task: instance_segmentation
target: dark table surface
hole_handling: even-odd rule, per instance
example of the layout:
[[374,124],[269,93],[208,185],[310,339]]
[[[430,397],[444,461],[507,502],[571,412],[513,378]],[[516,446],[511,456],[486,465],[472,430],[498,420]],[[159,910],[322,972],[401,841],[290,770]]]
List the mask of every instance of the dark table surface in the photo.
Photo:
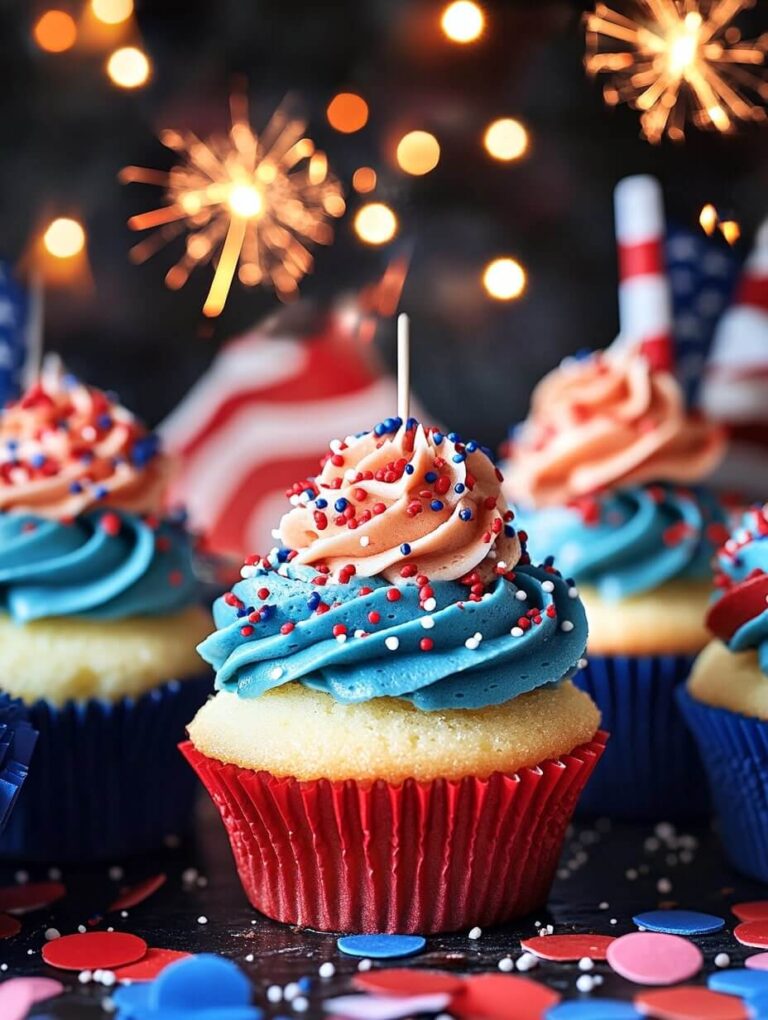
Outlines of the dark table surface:
[[[8,964],[1,977],[35,974],[60,978],[68,988],[64,996],[37,1006],[31,1016],[84,1020],[105,1016],[102,1003],[111,990],[95,984],[80,984],[78,976],[47,967],[40,958],[46,930],[52,927],[67,935],[100,915],[114,898],[119,887],[162,872],[168,874],[165,885],[124,917],[119,913],[108,914],[88,930],[102,930],[109,926],[145,937],[150,946],[221,954],[237,962],[253,981],[255,1002],[266,1006],[266,987],[310,977],[309,1010],[300,1015],[311,1019],[324,1016],[322,1000],[348,991],[359,961],[340,955],[332,935],[297,930],[267,920],[250,907],[240,889],[225,835],[210,806],[202,804],[195,842],[146,859],[109,863],[86,870],[63,869],[68,895],[50,908],[24,915],[22,932],[0,944],[0,964]],[[714,957],[725,951],[734,967],[755,951],[738,945],[731,933],[737,921],[728,908],[732,903],[768,896],[767,888],[737,875],[724,863],[716,836],[707,827],[612,824],[604,822],[576,824],[567,840],[559,874],[546,910],[508,927],[484,931],[478,940],[470,940],[465,933],[429,938],[426,953],[407,962],[408,966],[451,969],[459,972],[496,971],[501,957],[520,957],[520,938],[536,934],[535,921],[553,925],[556,933],[581,932],[620,934],[635,930],[631,917],[638,911],[674,905],[715,913],[726,920],[725,931],[695,940],[703,951],[707,973],[715,969]],[[568,998],[577,997],[578,965],[542,963],[526,976],[549,984]],[[601,962],[592,973],[604,975],[604,984],[591,994],[629,999],[640,989],[615,975]],[[299,1016],[284,1004],[267,1007],[266,1016]],[[325,961],[332,961],[337,971],[331,979],[319,979],[318,968]],[[4,868],[0,875],[5,885],[19,879],[18,868]],[[29,868],[29,880],[48,879],[48,867]]]

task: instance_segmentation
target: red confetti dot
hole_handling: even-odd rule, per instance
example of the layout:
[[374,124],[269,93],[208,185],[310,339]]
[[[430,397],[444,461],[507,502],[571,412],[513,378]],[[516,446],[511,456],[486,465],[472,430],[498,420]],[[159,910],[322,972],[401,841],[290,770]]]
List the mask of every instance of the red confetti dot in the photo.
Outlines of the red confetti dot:
[[4,887],[0,888],[0,911],[6,911],[12,913],[24,913],[46,907],[61,899],[66,893],[66,889],[63,884],[56,882],[44,882],[40,883],[29,883]]
[[21,930],[21,923],[15,918],[6,914],[0,914],[0,939],[10,938],[18,934]]
[[388,589],[386,595],[388,601],[393,602],[399,601],[401,598],[401,594],[399,589],[393,587]]
[[[739,920],[744,922],[768,920],[768,900],[758,900],[738,903],[731,907],[732,912]],[[3,909],[1,899],[0,901],[0,909]]]
[[45,963],[56,968],[75,971],[101,969],[113,970],[118,967],[133,963],[143,958],[148,948],[144,940],[132,934],[120,932],[90,932],[65,936],[46,943],[42,950],[42,957]]
[[162,873],[151,877],[131,887],[125,888],[110,906],[109,911],[127,910],[138,905],[146,900],[166,883],[166,875]]
[[449,973],[405,968],[394,968],[385,970],[367,972],[356,974],[353,978],[353,984],[357,989],[371,993],[405,997],[445,993],[452,994],[461,991],[464,983],[462,978]]
[[426,637],[421,639],[420,643],[420,647],[422,651],[431,651],[434,647],[434,641],[431,639]]
[[768,920],[756,920],[739,924],[734,930],[733,935],[741,944],[758,948],[768,948]]
[[635,998],[634,1004],[642,1013],[661,1020],[748,1020],[750,1014],[742,1000],[733,996],[720,993],[698,986],[681,986],[673,989],[665,989],[642,993]]
[[565,934],[563,935],[549,935],[545,937],[538,936],[521,941],[521,948],[544,960],[559,962],[577,961],[583,958],[588,958],[594,960],[605,960],[608,946],[615,941],[614,937],[602,935],[582,934]]
[[112,537],[116,536],[120,533],[121,527],[121,521],[119,516],[115,513],[110,512],[103,515],[100,520],[100,525],[103,531],[108,535]]
[[560,1000],[561,996],[550,988],[529,979],[512,975],[483,974],[467,978],[460,993],[455,996],[451,1004],[451,1013],[459,1017],[488,1020],[539,1020],[547,1010],[555,1006]]
[[149,948],[145,956],[137,962],[118,968],[114,971],[115,976],[118,981],[151,981],[170,964],[193,955],[188,952],[166,949]]

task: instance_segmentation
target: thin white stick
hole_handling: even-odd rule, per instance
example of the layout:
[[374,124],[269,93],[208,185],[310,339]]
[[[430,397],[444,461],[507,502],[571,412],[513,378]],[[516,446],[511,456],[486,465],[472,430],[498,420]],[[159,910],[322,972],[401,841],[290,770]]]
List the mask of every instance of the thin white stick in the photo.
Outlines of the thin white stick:
[[397,320],[397,382],[398,404],[398,415],[404,423],[408,420],[409,414],[410,392],[410,322],[408,314],[400,313]]
[[45,297],[43,278],[38,269],[32,272],[28,286],[29,294],[29,310],[26,328],[25,342],[26,346],[21,382],[24,389],[30,386],[37,378],[41,372],[44,350],[44,323],[45,313],[44,309]]

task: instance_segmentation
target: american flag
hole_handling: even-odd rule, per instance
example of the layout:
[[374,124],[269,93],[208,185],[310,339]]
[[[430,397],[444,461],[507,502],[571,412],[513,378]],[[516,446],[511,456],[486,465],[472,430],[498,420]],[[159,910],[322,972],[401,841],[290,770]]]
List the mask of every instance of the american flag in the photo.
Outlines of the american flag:
[[17,395],[22,385],[25,366],[33,354],[32,350],[39,338],[38,320],[40,312],[38,296],[21,285],[6,262],[0,260],[0,407]]

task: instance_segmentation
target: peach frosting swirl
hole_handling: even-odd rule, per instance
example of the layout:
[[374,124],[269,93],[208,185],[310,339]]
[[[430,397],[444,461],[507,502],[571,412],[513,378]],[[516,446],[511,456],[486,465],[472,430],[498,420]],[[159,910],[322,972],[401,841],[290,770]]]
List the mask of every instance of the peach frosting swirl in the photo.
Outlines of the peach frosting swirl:
[[57,368],[48,368],[18,401],[4,410],[0,419],[0,511],[25,512],[48,519],[67,520],[95,507],[110,507],[138,514],[153,514],[160,511],[168,474],[168,460],[158,451],[158,440],[132,414],[98,389],[86,386]]
[[501,488],[501,475],[476,442],[463,443],[452,433],[449,437],[411,421],[404,425],[397,419],[388,420],[371,432],[331,443],[331,452],[314,482],[296,486],[292,501],[298,504],[282,518],[279,531],[281,542],[296,552],[294,563],[326,566],[334,576],[353,573],[366,577],[380,575],[394,582],[420,574],[435,580],[457,580],[475,571],[479,582],[514,568],[522,553]]
[[511,500],[533,506],[562,505],[602,490],[650,482],[693,483],[712,471],[725,451],[724,431],[687,410],[680,385],[671,373],[652,369],[645,357],[635,349],[621,352],[597,353],[582,359],[568,359],[541,381],[533,392],[530,415],[512,446],[505,491]]

